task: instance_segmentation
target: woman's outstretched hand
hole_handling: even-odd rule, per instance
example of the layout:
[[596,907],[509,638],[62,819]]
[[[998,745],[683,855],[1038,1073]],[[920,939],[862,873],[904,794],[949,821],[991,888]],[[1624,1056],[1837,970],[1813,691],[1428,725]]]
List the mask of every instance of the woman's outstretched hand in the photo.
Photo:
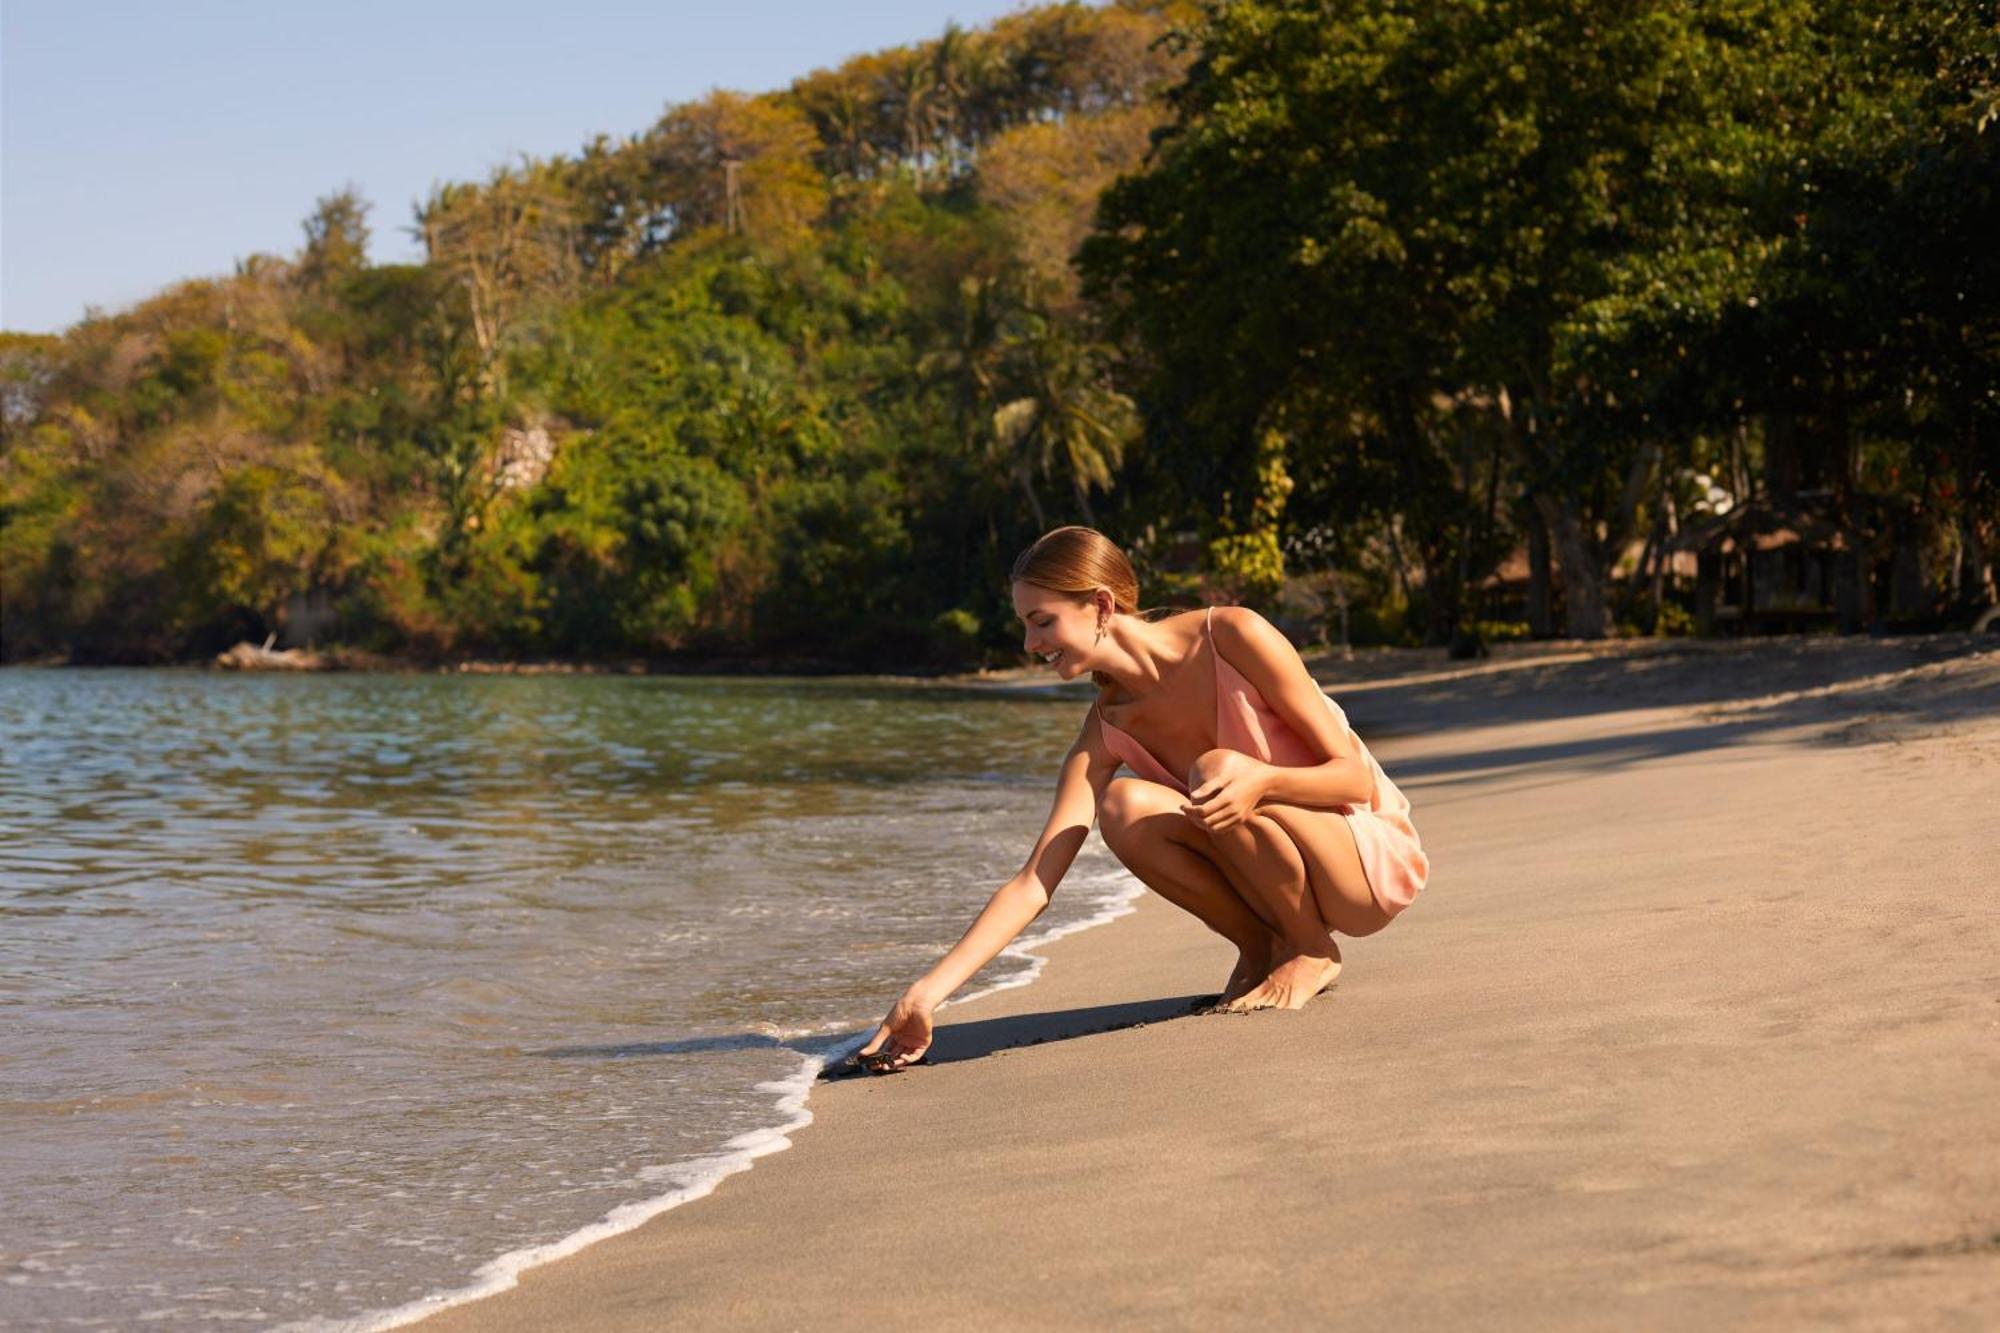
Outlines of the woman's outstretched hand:
[[882,1024],[869,1040],[855,1055],[856,1062],[870,1073],[886,1073],[898,1071],[920,1061],[932,1042],[932,1006],[907,992],[895,1004]]

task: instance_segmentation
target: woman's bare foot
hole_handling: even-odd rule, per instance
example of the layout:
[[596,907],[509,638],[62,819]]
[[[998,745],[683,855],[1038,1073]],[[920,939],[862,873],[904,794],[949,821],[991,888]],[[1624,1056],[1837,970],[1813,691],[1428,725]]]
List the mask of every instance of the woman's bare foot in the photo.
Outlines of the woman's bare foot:
[[1275,936],[1266,936],[1259,944],[1239,950],[1239,957],[1222,993],[1214,1007],[1225,1008],[1257,987],[1272,972],[1272,958],[1284,954],[1282,946]]
[[1330,955],[1289,952],[1261,982],[1232,1001],[1225,999],[1220,1006],[1230,1012],[1245,1012],[1265,1008],[1298,1009],[1337,981],[1342,965],[1338,947],[1329,940]]

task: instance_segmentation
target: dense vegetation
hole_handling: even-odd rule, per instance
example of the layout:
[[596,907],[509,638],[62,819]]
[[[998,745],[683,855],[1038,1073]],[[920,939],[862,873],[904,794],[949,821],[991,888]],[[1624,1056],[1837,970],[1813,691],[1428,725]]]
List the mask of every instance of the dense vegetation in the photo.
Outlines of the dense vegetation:
[[[900,667],[971,662],[1012,642],[1003,576],[1016,549],[1057,521],[1095,522],[1138,553],[1151,601],[1207,593],[1251,599],[1320,633],[1336,600],[1357,639],[1445,642],[1475,627],[1584,635],[1686,626],[1692,588],[1670,557],[1758,511],[1821,543],[1839,581],[1840,623],[1944,623],[1989,601],[2000,525],[2000,36],[1991,7],[1913,0],[1857,8],[1795,1],[1247,0],[1217,6],[1053,5],[806,75],[784,91],[675,105],[645,133],[441,188],[417,210],[423,265],[368,264],[369,205],[347,189],[320,200],[295,256],[265,256],[50,337],[0,334],[0,625],[7,660],[170,661],[269,633],[409,655],[686,655]],[[1527,574],[1495,576],[1518,549]]]

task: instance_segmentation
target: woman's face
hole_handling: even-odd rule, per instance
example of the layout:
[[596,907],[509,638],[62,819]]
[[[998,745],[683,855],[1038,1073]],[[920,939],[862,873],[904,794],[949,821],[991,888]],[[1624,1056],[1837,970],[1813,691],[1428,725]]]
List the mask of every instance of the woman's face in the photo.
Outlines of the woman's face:
[[1024,650],[1050,663],[1062,679],[1071,679],[1090,668],[1089,657],[1096,644],[1098,608],[1093,602],[1017,580],[1011,589],[1015,613],[1024,626]]

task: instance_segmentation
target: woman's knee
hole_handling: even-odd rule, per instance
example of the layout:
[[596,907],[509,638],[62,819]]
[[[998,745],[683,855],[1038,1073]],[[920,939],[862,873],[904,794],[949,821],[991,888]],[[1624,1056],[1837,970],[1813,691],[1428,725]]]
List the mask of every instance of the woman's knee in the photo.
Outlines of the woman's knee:
[[1108,844],[1126,837],[1138,823],[1166,808],[1158,784],[1131,777],[1116,778],[1107,785],[1097,809],[1100,832]]
[[1108,840],[1125,832],[1142,815],[1143,799],[1133,778],[1117,778],[1107,785],[1098,804],[1097,813],[1101,834]]
[[1186,784],[1190,792],[1195,790],[1218,771],[1225,757],[1235,753],[1225,748],[1212,748],[1199,755],[1191,766],[1186,776]]

